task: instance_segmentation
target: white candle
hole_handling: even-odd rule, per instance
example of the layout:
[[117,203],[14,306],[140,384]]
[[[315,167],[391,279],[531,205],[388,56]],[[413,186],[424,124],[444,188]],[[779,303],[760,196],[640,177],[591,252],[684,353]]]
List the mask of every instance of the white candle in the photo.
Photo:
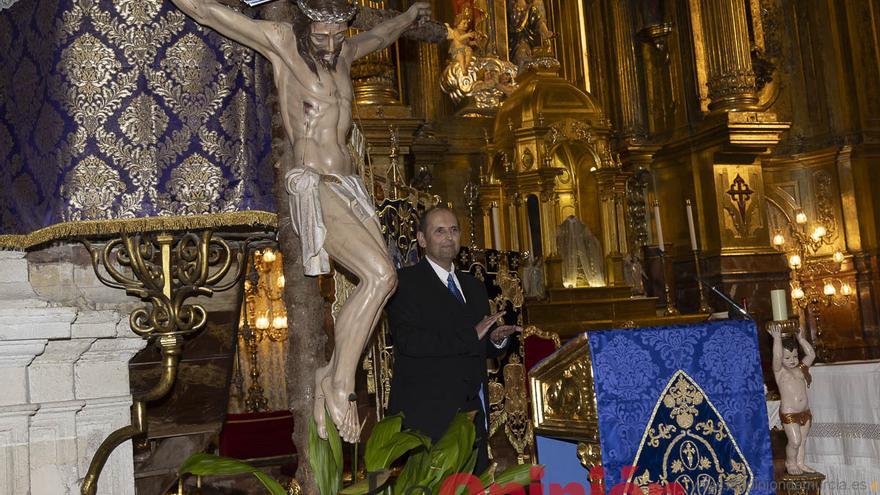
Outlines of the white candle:
[[655,223],[657,234],[657,239],[659,248],[663,253],[665,250],[664,241],[661,222],[659,205],[655,200],[654,207],[654,211]]
[[688,198],[686,201],[686,210],[688,222],[689,232],[692,251],[696,251],[698,249],[697,244],[693,214],[692,209],[691,202]]
[[502,250],[501,237],[500,213],[498,207],[493,206],[491,209],[491,213],[493,234],[493,247],[497,250]]
[[787,292],[784,288],[770,291],[771,299],[771,303],[773,319],[775,321],[782,321],[788,319]]

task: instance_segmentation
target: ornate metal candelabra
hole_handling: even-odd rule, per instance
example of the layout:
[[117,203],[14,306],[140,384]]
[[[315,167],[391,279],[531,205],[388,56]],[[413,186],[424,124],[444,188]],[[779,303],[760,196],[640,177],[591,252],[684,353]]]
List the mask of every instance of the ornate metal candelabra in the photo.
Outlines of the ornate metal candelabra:
[[282,342],[288,339],[286,309],[282,299],[285,282],[282,272],[281,255],[270,247],[254,251],[244,288],[243,305],[240,318],[240,336],[250,357],[250,383],[244,403],[247,412],[262,411],[268,409],[268,401],[264,394],[264,390],[260,382],[261,372],[258,357],[260,342],[267,338],[273,342]]
[[[98,479],[105,463],[117,446],[130,439],[134,439],[143,445],[147,437],[146,404],[164,397],[171,389],[175,381],[184,340],[203,329],[207,320],[207,312],[201,304],[187,304],[189,297],[209,296],[216,292],[230,289],[240,283],[241,253],[236,254],[227,242],[209,231],[199,233],[125,234],[108,242],[101,248],[97,248],[87,241],[84,242],[97,277],[104,285],[122,290],[145,301],[145,305],[132,311],[129,320],[132,331],[143,338],[152,340],[161,350],[163,370],[159,382],[149,391],[135,396],[132,408],[132,424],[111,433],[98,448],[91,462],[81,488],[82,495],[93,495],[97,489]],[[222,282],[234,266],[238,273],[226,282]]]
[[820,222],[815,222],[813,230],[808,233],[808,217],[803,211],[796,211],[794,221],[780,208],[785,216],[790,236],[793,241],[790,247],[781,231],[775,231],[772,241],[774,248],[785,254],[791,271],[791,297],[793,302],[800,310],[807,311],[815,319],[816,327],[815,345],[818,359],[825,361],[831,356],[825,342],[821,319],[823,308],[844,306],[850,303],[854,292],[852,286],[841,280],[838,276],[845,259],[844,253],[836,250],[830,258],[816,255],[821,248],[832,245],[837,237],[832,224],[827,226]]

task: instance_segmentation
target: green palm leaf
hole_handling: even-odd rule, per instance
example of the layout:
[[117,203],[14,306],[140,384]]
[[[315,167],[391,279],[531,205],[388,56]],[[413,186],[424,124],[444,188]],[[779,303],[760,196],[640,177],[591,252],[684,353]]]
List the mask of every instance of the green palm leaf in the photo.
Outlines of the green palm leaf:
[[385,418],[374,426],[370,438],[368,439],[364,456],[365,466],[368,472],[376,471],[389,468],[391,464],[407,452],[421,446],[430,446],[430,440],[422,434],[414,432],[402,432],[402,416],[394,415]]
[[189,457],[178,470],[179,474],[190,474],[198,476],[223,475],[232,475],[246,473],[251,473],[265,486],[271,495],[287,495],[286,489],[276,481],[263,472],[256,468],[238,460],[204,453],[196,453]]
[[327,421],[328,439],[322,439],[318,436],[316,424],[313,418],[310,418],[309,429],[309,459],[320,495],[336,495],[341,488],[342,470],[342,459],[341,442],[338,431],[327,413]]
[[[361,480],[356,483],[349,486],[340,491],[338,495],[365,495],[370,492],[370,479],[369,478]],[[371,473],[374,478],[374,488],[378,490],[390,480],[391,471],[387,469]]]
[[502,486],[509,483],[514,483],[523,486],[527,486],[531,481],[530,473],[531,469],[537,465],[525,464],[510,467],[503,472],[495,476],[493,480],[491,477],[491,469],[487,469],[480,477],[481,483],[487,488],[493,484]]

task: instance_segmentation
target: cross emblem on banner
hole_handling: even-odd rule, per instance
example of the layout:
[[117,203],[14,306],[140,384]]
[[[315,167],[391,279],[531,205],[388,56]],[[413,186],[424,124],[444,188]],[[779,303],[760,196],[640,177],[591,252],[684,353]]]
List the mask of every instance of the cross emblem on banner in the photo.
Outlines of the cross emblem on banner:
[[738,206],[738,209],[743,219],[746,219],[746,207],[751,195],[754,193],[740,174],[737,174],[726,194],[730,196],[732,201]]

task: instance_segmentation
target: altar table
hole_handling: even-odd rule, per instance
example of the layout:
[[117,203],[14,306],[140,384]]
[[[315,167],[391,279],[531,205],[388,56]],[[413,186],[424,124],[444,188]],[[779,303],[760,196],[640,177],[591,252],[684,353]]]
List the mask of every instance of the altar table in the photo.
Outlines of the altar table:
[[862,361],[812,366],[811,371],[813,379],[809,392],[813,423],[807,444],[807,463],[826,475],[827,479],[822,488],[823,495],[846,495],[877,494],[880,490],[880,361]]

